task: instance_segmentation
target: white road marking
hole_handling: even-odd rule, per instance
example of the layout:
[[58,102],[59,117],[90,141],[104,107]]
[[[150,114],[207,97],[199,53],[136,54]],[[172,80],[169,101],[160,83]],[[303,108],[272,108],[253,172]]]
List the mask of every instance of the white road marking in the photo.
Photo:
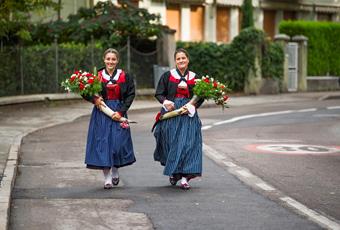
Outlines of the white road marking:
[[238,170],[235,172],[242,176],[248,178],[255,176],[254,175],[245,170]]
[[232,162],[228,161],[223,161],[223,164],[228,167],[236,167],[237,165]]
[[[203,125],[202,130],[207,130],[215,126],[221,125],[224,124],[233,123],[242,120],[254,118],[258,117],[262,117],[269,116],[287,114],[294,113],[313,112],[318,110],[315,108],[310,108],[308,109],[294,110],[290,110],[273,112],[263,113],[246,115],[235,117],[222,121],[216,122],[211,125],[204,126]],[[334,109],[335,107],[326,107],[328,108],[332,108]],[[340,107],[336,107],[337,110]]]
[[328,229],[336,230],[340,230],[340,225],[334,221],[333,221],[322,215],[313,210],[310,209],[304,205],[293,199],[289,197],[282,197],[280,199],[290,206],[296,209],[300,212],[307,216],[314,221],[320,225],[327,228]]
[[297,110],[297,112],[313,112],[318,110],[315,108],[311,108],[309,109],[305,109]]
[[267,113],[253,114],[241,116],[236,117],[226,120],[214,123],[213,125],[215,126],[228,123],[232,123],[241,120],[248,119],[258,117],[270,116],[274,115],[278,115],[291,113],[294,111],[290,110],[288,110],[286,111],[271,112]]
[[258,144],[245,146],[247,150],[259,152],[257,151],[264,152],[278,153],[287,154],[324,154],[339,153],[340,151],[339,147],[327,146],[314,145],[294,144],[282,144],[278,143],[280,144]]
[[276,189],[274,188],[268,184],[266,183],[257,183],[256,185],[260,188],[266,191],[273,191]]
[[212,128],[212,126],[210,125],[206,125],[208,126],[204,126],[200,129],[205,130]]
[[255,139],[249,138],[239,139],[227,138],[229,139],[222,138],[218,138],[213,140],[215,141],[213,142],[236,142],[241,143],[239,142],[252,143],[272,143],[270,142],[279,143],[291,143],[289,142],[296,143],[301,142],[301,140],[285,139],[274,139],[276,140],[270,139]]
[[331,107],[328,107],[326,108],[330,110],[335,109],[340,109],[340,106],[329,106]]

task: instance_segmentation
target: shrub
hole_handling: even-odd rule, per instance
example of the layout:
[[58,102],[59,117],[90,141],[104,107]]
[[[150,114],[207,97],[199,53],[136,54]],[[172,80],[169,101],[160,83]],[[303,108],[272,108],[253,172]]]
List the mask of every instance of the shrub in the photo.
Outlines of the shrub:
[[265,35],[262,31],[252,28],[248,28],[241,31],[241,33],[235,38],[231,44],[224,44],[218,45],[215,43],[204,43],[182,42],[177,42],[177,47],[185,48],[190,53],[190,64],[189,68],[196,72],[199,75],[208,75],[217,79],[222,82],[226,82],[229,88],[235,91],[242,91],[244,87],[244,83],[251,67],[255,71],[255,63],[256,47],[262,48],[262,72],[264,73],[263,77],[272,78],[282,78],[283,74],[283,64],[284,56],[282,47],[277,44],[273,44],[265,40]]
[[295,21],[282,21],[279,27],[280,33],[284,33],[290,36],[301,35],[305,35],[308,39],[308,75],[312,76],[329,75],[333,75],[340,76],[340,23],[326,22]]

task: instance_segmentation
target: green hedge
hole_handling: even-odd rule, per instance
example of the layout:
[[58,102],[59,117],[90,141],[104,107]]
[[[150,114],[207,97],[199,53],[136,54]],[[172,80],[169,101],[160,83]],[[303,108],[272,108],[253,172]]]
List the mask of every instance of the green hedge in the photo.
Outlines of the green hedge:
[[305,35],[308,39],[308,75],[313,76],[332,75],[336,76],[340,76],[340,23],[330,22],[321,22],[299,21],[282,21],[279,27],[280,33],[286,34],[290,36],[301,35]]
[[241,33],[235,38],[231,44],[224,44],[218,45],[215,43],[204,43],[178,42],[177,47],[187,49],[190,55],[190,68],[199,75],[208,75],[228,84],[229,88],[234,91],[243,91],[245,79],[250,69],[255,67],[254,63],[256,52],[256,47],[260,47],[262,51],[262,61],[261,65],[263,77],[270,78],[282,78],[283,74],[283,67],[284,55],[282,47],[277,44],[271,43],[265,39],[265,35],[262,31],[252,28],[248,28],[241,31]]
[[[0,54],[0,89],[0,96],[6,96],[19,95],[22,91],[25,94],[50,93],[65,92],[60,86],[60,82],[70,75],[74,70],[79,69],[89,71],[93,71],[92,66],[99,68],[103,66],[102,55],[105,49],[100,43],[96,44],[93,48],[93,63],[92,65],[91,47],[82,44],[70,43],[59,44],[58,49],[58,54],[59,58],[58,65],[58,78],[56,75],[56,51],[55,46],[41,45],[31,46],[22,48],[14,47],[8,48],[7,46]],[[134,48],[131,48],[131,68],[130,73],[135,79],[135,81],[139,88],[153,88],[153,65],[157,63],[157,55],[138,51]],[[119,67],[126,70],[127,56],[127,51],[126,46],[120,49],[117,47],[120,52],[121,57]],[[23,72],[23,84],[21,84],[21,69]],[[22,58],[22,65],[19,63]]]
[[[21,94],[22,89],[24,94],[45,93],[52,93],[64,91],[60,87],[60,82],[76,69],[91,70],[91,66],[90,48],[80,44],[60,44],[58,48],[59,59],[58,68],[58,80],[56,74],[55,47],[51,46],[39,45],[21,48],[6,49],[2,52],[0,52],[0,65],[3,66],[0,70],[0,96],[8,96]],[[96,47],[94,54],[101,54],[94,57],[95,65],[99,66],[103,63],[97,63],[102,61],[101,55],[103,51],[100,47]],[[23,72],[23,90],[21,87],[21,69]],[[22,60],[22,66],[21,64],[20,59]]]

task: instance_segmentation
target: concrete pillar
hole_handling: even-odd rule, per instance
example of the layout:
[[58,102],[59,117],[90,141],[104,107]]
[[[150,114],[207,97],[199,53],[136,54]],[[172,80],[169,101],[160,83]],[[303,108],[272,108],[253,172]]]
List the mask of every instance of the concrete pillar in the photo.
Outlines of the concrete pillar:
[[157,40],[157,54],[158,62],[157,64],[161,66],[168,66],[171,68],[175,67],[174,58],[173,56],[176,48],[175,35],[175,30],[169,29],[167,30],[163,30],[161,36],[161,38]]
[[204,41],[212,42],[216,42],[216,5],[212,4],[206,4],[205,6],[204,25]]
[[182,5],[181,8],[181,40],[184,41],[190,41],[191,37],[190,35],[191,31],[190,24],[191,19],[190,14],[190,5]]
[[254,20],[255,28],[262,30],[263,30],[264,18],[263,9],[259,8],[255,8],[254,13]]
[[278,34],[279,32],[279,26],[280,22],[284,19],[283,10],[278,10],[276,11],[275,20],[275,34]]
[[292,37],[292,41],[298,43],[298,87],[298,91],[307,91],[307,65],[308,49],[307,51],[308,45],[308,38],[304,36],[300,35],[299,35]]
[[239,33],[239,8],[232,7],[230,10],[230,26],[229,24],[230,32],[230,39],[229,37],[230,42],[232,41],[234,37],[236,37]]
[[261,89],[262,85],[262,78],[261,61],[262,63],[261,49],[260,45],[256,45],[255,50],[255,58],[254,62],[255,68],[250,68],[245,80],[244,93],[247,94],[256,94],[254,95],[260,94]]
[[335,22],[340,22],[340,13],[334,13],[332,16],[332,21]]
[[280,87],[281,85],[280,91],[283,92],[288,92],[288,50],[287,46],[289,41],[290,41],[290,37],[288,35],[282,34],[276,34],[274,38],[274,42],[281,44],[284,49],[284,54],[283,73],[283,77]]

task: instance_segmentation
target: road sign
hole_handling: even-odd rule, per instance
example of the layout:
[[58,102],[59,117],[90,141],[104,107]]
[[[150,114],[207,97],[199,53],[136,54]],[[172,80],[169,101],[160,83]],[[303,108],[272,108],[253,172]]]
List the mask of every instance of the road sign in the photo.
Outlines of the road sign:
[[299,154],[297,155],[304,154],[320,155],[325,154],[340,154],[340,146],[329,146],[315,145],[293,144],[253,144],[245,146],[246,149],[253,152],[265,153],[286,154]]

